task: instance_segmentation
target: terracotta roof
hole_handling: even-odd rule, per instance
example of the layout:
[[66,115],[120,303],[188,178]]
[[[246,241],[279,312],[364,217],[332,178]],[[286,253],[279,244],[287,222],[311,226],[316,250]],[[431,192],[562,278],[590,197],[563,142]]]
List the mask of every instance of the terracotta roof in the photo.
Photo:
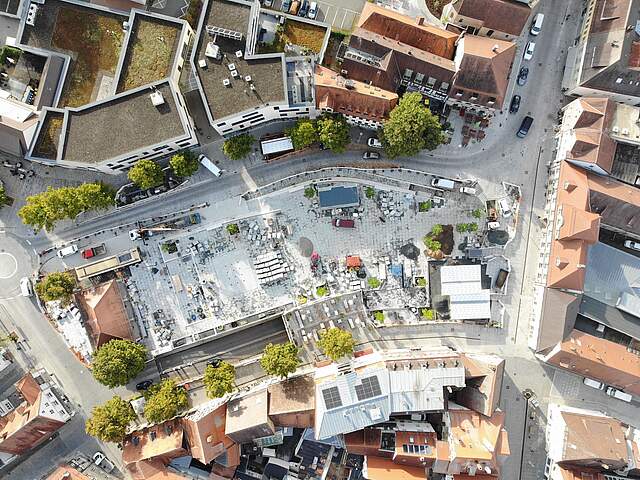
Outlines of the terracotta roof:
[[305,375],[288,379],[277,383],[268,387],[269,397],[269,415],[276,415],[290,413],[305,412],[315,410],[315,384],[312,375]]
[[28,404],[32,405],[37,401],[41,394],[41,390],[38,384],[30,373],[28,373],[21,378],[16,384],[16,388],[24,398]]
[[366,459],[367,464],[366,477],[369,480],[426,480],[427,476],[426,472],[424,468],[404,466],[396,464],[390,459],[373,456],[367,456]]
[[498,457],[509,455],[509,449],[507,432],[503,428],[505,416],[503,411],[497,411],[490,417],[483,416],[477,412],[459,407],[458,409],[451,405],[449,410],[451,443],[451,462],[463,464],[470,459],[477,461],[484,461],[492,465],[492,469],[496,474],[499,468]]
[[529,6],[523,3],[506,0],[458,0],[453,2],[452,7],[457,11],[459,15],[481,21],[483,26],[488,29],[506,33],[512,35],[519,36],[527,23],[531,10]]
[[399,101],[396,93],[354,80],[348,80],[327,68],[317,65],[315,71],[316,100],[318,108],[330,108],[334,111],[345,114],[352,115],[380,122],[386,118]]
[[610,177],[603,177],[589,172],[588,177],[589,192],[590,190],[589,200],[592,211],[599,214],[602,224],[624,231],[640,235],[640,189],[621,182]]
[[596,470],[592,469],[582,469],[570,467],[561,467],[558,465],[554,465],[553,468],[557,468],[560,473],[562,480],[605,480],[604,475]]
[[456,396],[457,402],[466,407],[488,416],[492,415],[496,409],[499,401],[504,369],[504,359],[494,355],[478,354],[463,354],[461,357],[465,370],[466,386],[459,391]]
[[367,2],[361,12],[357,27],[371,31],[395,41],[403,43],[437,55],[452,60],[455,53],[455,43],[458,35],[438,27],[428,24],[423,17],[413,18],[375,4]]
[[360,267],[361,265],[361,260],[359,256],[347,256],[346,259],[346,265],[348,268],[351,267]]
[[210,412],[203,415],[197,412],[195,414],[182,418],[182,425],[190,447],[191,455],[202,463],[207,464],[224,453],[226,449],[235,443],[225,435],[226,403],[219,406]]
[[627,465],[627,447],[623,425],[620,421],[610,417],[598,415],[598,416],[563,410],[561,414],[565,422],[565,426],[563,450],[561,459],[555,459],[559,462],[578,462],[584,460],[594,460],[608,464],[616,469]]
[[567,338],[548,354],[547,361],[552,364],[568,369],[577,374],[600,380],[604,383],[626,391],[635,395],[640,395],[640,357],[629,351],[622,345],[578,331],[574,329]]
[[125,465],[160,457],[165,458],[174,458],[185,453],[182,447],[184,431],[179,419],[167,421],[161,424],[145,428],[131,433],[123,440],[122,458]]
[[454,88],[461,88],[494,97],[496,105],[500,109],[505,99],[508,85],[508,77],[517,47],[514,43],[489,38],[470,35],[465,35],[460,43],[464,53],[459,69],[454,81]]
[[[554,232],[549,260],[547,279],[547,286],[578,291],[582,291],[584,284],[588,242],[584,238],[592,239],[597,236],[597,232],[582,231],[579,236],[583,238],[559,238],[559,232]],[[555,226],[558,220],[563,214],[565,207],[569,211],[573,208],[578,211],[588,212],[589,193],[587,175],[585,171],[563,160],[560,169],[557,191],[556,209],[554,219],[549,220]],[[588,223],[591,229],[596,230],[599,226],[591,216],[585,216],[581,214],[580,224]],[[566,231],[573,232],[572,228],[567,227]],[[571,220],[570,214],[566,222]]]
[[594,243],[598,241],[599,223],[600,216],[578,208],[568,204],[563,206],[562,213],[563,223],[559,230],[558,238],[562,240],[582,240],[588,243]]
[[90,480],[90,478],[85,475],[74,468],[67,465],[61,465],[52,473],[45,480]]
[[184,480],[185,477],[176,473],[169,471],[164,463],[157,459],[152,460],[145,460],[137,462],[133,464],[127,465],[127,469],[136,480]]
[[91,289],[85,290],[78,296],[82,307],[87,317],[86,324],[88,332],[96,349],[111,339],[126,339],[133,340],[130,325],[120,293],[118,285],[114,279]]

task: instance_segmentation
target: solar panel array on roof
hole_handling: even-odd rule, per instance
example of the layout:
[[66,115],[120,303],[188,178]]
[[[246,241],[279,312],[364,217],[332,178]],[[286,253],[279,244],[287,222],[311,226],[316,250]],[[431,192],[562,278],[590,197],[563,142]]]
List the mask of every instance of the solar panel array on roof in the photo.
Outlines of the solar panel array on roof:
[[356,394],[359,401],[365,400],[382,394],[380,385],[377,376],[370,377],[362,378],[361,384],[355,384],[355,390]]
[[335,408],[342,407],[342,401],[339,392],[338,387],[333,386],[322,390],[322,391],[326,409],[329,410]]

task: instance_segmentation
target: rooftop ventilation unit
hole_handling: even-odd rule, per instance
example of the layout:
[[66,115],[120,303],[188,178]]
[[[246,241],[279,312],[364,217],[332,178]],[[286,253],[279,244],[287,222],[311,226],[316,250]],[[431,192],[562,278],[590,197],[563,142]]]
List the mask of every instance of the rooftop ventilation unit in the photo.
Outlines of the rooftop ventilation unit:
[[353,80],[349,79],[348,79],[346,80],[345,81],[345,88],[350,89],[350,90],[355,89],[355,83]]
[[251,90],[254,91],[256,90],[256,88],[254,84],[251,84],[250,87]]
[[151,100],[153,105],[157,107],[164,104],[165,102],[163,95],[160,91],[156,90],[154,90],[150,95]]
[[244,80],[247,82],[251,82],[252,81],[252,77],[250,75],[246,75],[248,76],[245,76]]
[[223,79],[223,84],[225,87],[229,87],[231,82],[230,81],[228,78],[224,78],[226,79]]
[[612,132],[617,134],[619,131],[619,127],[617,126],[613,126],[612,131]]
[[629,129],[625,128],[623,128],[621,132],[622,135],[628,136],[630,132],[629,133]]
[[223,37],[238,41],[242,40],[243,34],[239,32],[215,26],[207,25],[206,30],[209,35],[219,35]]
[[30,3],[28,10],[26,21],[26,24],[31,26],[35,26],[35,20],[38,9],[38,5],[34,3]]
[[217,45],[212,41],[208,43],[205,52],[205,56],[216,59],[220,59],[221,56],[219,46]]

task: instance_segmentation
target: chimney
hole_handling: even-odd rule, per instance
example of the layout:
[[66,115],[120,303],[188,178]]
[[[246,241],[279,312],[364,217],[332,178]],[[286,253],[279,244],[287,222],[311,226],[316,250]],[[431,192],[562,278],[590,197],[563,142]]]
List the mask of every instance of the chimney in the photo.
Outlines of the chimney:
[[498,44],[494,44],[492,48],[492,52],[497,53],[499,50],[499,46]]
[[568,260],[565,259],[560,257],[557,257],[556,260],[556,266],[561,269],[562,269],[568,266],[569,264]]
[[419,16],[417,17],[416,18],[416,24],[420,26],[423,26],[425,21],[425,17]]

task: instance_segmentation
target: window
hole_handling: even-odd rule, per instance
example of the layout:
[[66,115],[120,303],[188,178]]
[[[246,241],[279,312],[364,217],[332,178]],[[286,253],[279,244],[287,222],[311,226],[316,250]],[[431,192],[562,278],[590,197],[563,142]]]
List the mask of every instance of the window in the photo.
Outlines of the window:
[[476,92],[472,92],[470,98],[470,100],[477,100],[479,96],[480,95]]
[[427,81],[427,85],[431,87],[433,87],[435,85],[436,81],[436,79],[432,77],[429,77]]
[[415,83],[422,84],[422,83],[424,79],[424,74],[420,73],[417,73],[414,80]]
[[362,383],[359,385],[355,384],[355,391],[359,401],[365,400],[382,394],[380,384],[377,376],[373,376],[371,377],[367,377],[362,379]]
[[338,388],[336,386],[327,388],[322,391],[325,404],[327,410],[343,406],[342,403]]
[[448,91],[449,87],[449,83],[447,82],[442,82],[439,88],[439,90],[444,92]]
[[404,79],[407,80],[411,79],[411,78],[413,75],[413,70],[409,69],[405,69],[403,76]]

